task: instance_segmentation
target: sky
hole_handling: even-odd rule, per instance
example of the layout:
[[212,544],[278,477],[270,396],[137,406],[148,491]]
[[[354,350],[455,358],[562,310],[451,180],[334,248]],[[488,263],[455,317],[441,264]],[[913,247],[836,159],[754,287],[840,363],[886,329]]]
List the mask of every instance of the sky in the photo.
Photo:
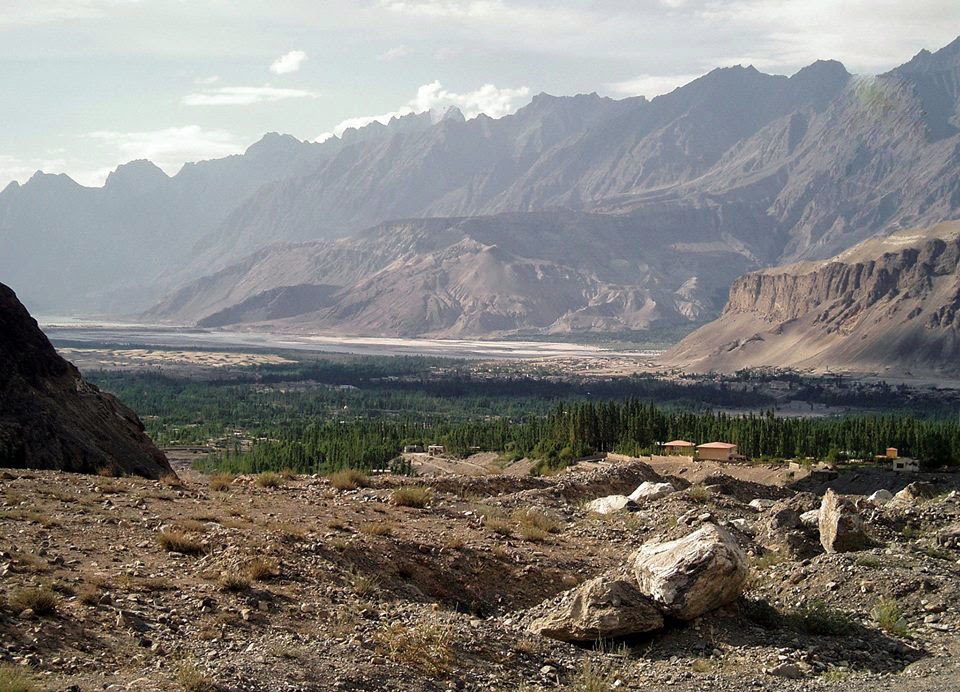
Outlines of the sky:
[[468,118],[483,112],[495,118],[513,112],[541,91],[557,95],[593,92],[617,98],[665,93],[718,66],[751,65],[765,72],[789,75],[817,59],[838,59],[856,74],[878,74],[906,61],[921,49],[936,50],[960,35],[960,3],[955,0],[585,0],[83,0],[0,0],[0,190],[11,180],[25,181],[37,170],[68,174],[84,185],[99,185],[119,163],[146,157],[173,175],[183,163],[240,153],[267,132],[284,132],[305,140],[321,140],[378,118],[457,105]]

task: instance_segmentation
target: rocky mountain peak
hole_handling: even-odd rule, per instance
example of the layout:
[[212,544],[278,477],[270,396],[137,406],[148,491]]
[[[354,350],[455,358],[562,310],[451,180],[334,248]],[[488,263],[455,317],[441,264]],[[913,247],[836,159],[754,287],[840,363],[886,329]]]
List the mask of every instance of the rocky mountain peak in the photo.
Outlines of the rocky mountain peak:
[[145,159],[139,159],[119,166],[107,176],[103,189],[118,193],[142,194],[148,192],[169,181],[169,178],[165,172],[153,163]]

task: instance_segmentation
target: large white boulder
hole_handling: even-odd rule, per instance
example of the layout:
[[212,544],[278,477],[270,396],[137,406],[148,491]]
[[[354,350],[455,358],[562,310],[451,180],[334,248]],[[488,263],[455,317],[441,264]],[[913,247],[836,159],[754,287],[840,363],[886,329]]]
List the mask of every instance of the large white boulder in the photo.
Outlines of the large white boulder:
[[863,522],[852,500],[836,493],[832,489],[828,489],[824,495],[819,512],[818,523],[821,543],[825,551],[829,553],[836,553],[860,550],[866,547],[869,541],[864,530]]
[[586,503],[585,508],[588,511],[600,514],[607,514],[620,511],[626,509],[631,509],[635,504],[630,498],[624,495],[611,495],[605,497],[599,498]]
[[665,482],[656,483],[654,482],[645,481],[640,485],[627,497],[635,502],[642,500],[656,500],[666,496],[675,492],[675,489],[672,484]]
[[661,628],[664,623],[662,613],[637,587],[632,581],[610,576],[601,576],[590,580],[537,607],[535,619],[529,624],[530,631],[562,641],[592,641],[647,632]]
[[871,502],[878,505],[883,505],[892,500],[894,496],[891,492],[885,489],[880,489],[871,494],[867,499]]
[[747,559],[734,539],[727,531],[713,524],[705,524],[698,530],[680,539],[666,542],[651,542],[641,547],[634,557],[634,571],[640,590],[672,616],[682,620],[690,620],[733,601],[741,594],[748,575]]

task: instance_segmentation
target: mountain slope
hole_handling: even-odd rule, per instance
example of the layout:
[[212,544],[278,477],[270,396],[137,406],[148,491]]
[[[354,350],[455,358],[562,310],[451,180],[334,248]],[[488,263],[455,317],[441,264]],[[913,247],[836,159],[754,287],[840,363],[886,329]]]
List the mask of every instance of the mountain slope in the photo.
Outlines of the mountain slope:
[[726,285],[742,272],[757,266],[749,243],[763,237],[763,230],[734,215],[729,227],[713,228],[708,211],[687,215],[686,231],[678,235],[671,224],[658,223],[657,214],[621,216],[560,212],[518,213],[460,219],[426,219],[387,223],[349,239],[277,246],[260,251],[238,263],[183,288],[146,316],[209,326],[269,323],[269,328],[300,331],[322,329],[356,334],[462,336],[522,332],[620,331],[646,328],[655,323],[674,324],[702,320],[716,313]]
[[734,281],[727,305],[719,319],[692,333],[663,357],[666,364],[697,371],[732,371],[743,368],[766,366],[889,372],[960,374],[960,222],[949,222],[926,229],[902,231],[887,237],[868,240],[828,261],[803,263],[754,272]]
[[101,392],[82,378],[75,367],[60,357],[13,292],[6,286],[0,283],[0,466],[50,469],[94,473],[103,468],[155,478],[172,471],[166,459],[144,433],[142,424],[135,414],[110,395]]

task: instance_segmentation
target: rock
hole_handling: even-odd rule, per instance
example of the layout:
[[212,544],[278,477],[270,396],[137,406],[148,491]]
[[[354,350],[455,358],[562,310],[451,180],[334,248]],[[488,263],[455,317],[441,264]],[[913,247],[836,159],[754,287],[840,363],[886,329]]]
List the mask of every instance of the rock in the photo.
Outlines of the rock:
[[658,483],[646,481],[639,486],[628,496],[630,500],[636,502],[640,500],[656,500],[676,492],[672,484],[666,482]]
[[901,501],[912,502],[929,499],[937,495],[936,487],[930,483],[920,481],[916,481],[909,484],[894,495],[894,498]]
[[641,547],[634,558],[634,572],[641,590],[672,616],[684,620],[689,620],[733,601],[741,594],[748,572],[746,558],[731,535],[714,524],[705,524],[696,531],[682,538],[666,542],[651,542]]
[[960,523],[955,523],[945,527],[938,532],[937,537],[937,541],[938,545],[949,548],[960,548]]
[[537,608],[548,611],[534,620],[529,625],[530,631],[562,641],[594,641],[599,639],[624,636],[652,631],[661,628],[664,623],[662,613],[631,581],[609,575],[603,575],[587,581],[561,595],[558,601],[544,603]]
[[832,489],[828,489],[824,495],[819,513],[818,522],[821,544],[826,552],[832,553],[853,551],[863,549],[869,542],[864,530],[862,520],[853,503],[850,499],[837,494]]
[[767,674],[778,677],[793,679],[799,679],[803,677],[803,674],[799,667],[795,664],[785,662],[766,670]]
[[819,515],[820,513],[819,509],[814,509],[800,514],[800,520],[802,525],[807,528],[818,528],[819,524]]
[[775,501],[767,499],[757,498],[749,502],[749,506],[755,510],[760,512],[771,507],[775,504]]
[[867,499],[874,504],[881,505],[885,504],[893,499],[894,495],[889,491],[885,489],[880,489],[871,494]]
[[585,510],[601,514],[607,514],[623,510],[632,510],[636,508],[636,504],[628,497],[623,495],[611,495],[605,497],[599,498],[589,502],[585,505]]

